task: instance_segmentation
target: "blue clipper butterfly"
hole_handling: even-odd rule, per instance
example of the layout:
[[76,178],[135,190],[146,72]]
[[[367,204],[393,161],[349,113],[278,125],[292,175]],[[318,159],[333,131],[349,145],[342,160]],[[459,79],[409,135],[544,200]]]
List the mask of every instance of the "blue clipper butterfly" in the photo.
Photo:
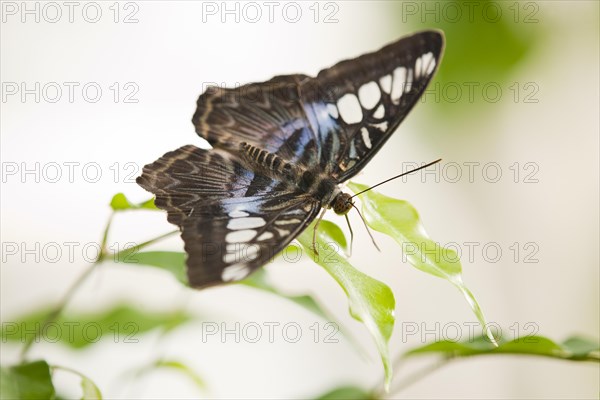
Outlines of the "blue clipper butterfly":
[[375,52],[341,62],[319,72],[315,78],[300,74],[277,76],[266,82],[249,84],[235,88],[210,88],[199,97],[192,121],[199,136],[207,140],[213,148],[207,150],[188,145],[167,153],[153,163],[145,166],[136,183],[156,196],[155,205],[168,212],[168,221],[179,226],[187,255],[187,270],[190,286],[199,288],[242,279],[266,263],[286,246],[316,218],[320,210],[332,208],[337,214],[345,215],[352,206],[351,197],[337,186],[356,175],[377,152],[396,129],[421,96],[439,65],[444,45],[443,33],[436,31],[424,31],[400,39]]

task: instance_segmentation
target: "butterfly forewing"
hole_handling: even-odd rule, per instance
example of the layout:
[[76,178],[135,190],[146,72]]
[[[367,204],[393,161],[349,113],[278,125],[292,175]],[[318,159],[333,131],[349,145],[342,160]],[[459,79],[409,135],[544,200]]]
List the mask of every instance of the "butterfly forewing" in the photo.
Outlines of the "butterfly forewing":
[[[156,205],[168,212],[168,220],[180,227],[188,256],[188,277],[192,286],[202,287],[241,279],[264,264],[299,234],[317,215],[321,207],[330,206],[332,192],[324,182],[334,186],[356,175],[382,146],[419,99],[438,66],[443,48],[443,35],[435,31],[425,31],[402,39],[375,52],[342,62],[322,71],[314,78],[296,74],[276,77],[266,82],[248,84],[234,89],[211,88],[199,97],[193,120],[197,133],[214,147],[209,151],[187,145],[146,166],[137,183],[156,195]],[[291,170],[297,169],[297,174],[284,173],[284,163]]]
[[410,111],[423,93],[436,70],[443,50],[443,36],[437,31],[427,31],[406,37],[375,52],[361,56],[355,59],[343,61],[330,68],[321,71],[316,78],[306,84],[312,88],[303,91],[309,97],[305,104],[315,112],[320,126],[326,126],[319,131],[328,133],[322,137],[321,144],[334,143],[333,160],[322,159],[323,163],[329,163],[336,168],[333,172],[339,182],[345,181],[360,171],[368,160],[373,157]]
[[207,140],[213,147],[226,149],[237,152],[240,142],[245,142],[277,154],[290,161],[302,162],[306,165],[314,164],[314,158],[305,161],[301,153],[315,154],[318,144],[304,110],[299,91],[300,83],[310,78],[303,75],[290,75],[276,77],[266,82],[249,84],[233,89],[214,87],[210,88],[200,96],[197,102],[197,109],[192,120],[198,135]]

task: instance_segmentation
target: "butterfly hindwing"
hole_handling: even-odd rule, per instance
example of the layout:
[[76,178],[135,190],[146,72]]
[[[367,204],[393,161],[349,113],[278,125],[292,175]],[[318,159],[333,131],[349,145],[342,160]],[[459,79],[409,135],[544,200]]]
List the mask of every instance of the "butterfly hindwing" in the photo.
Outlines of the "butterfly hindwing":
[[320,208],[320,204],[292,187],[248,170],[240,160],[221,150],[203,150],[190,145],[166,154],[154,163],[146,166],[138,182],[143,187],[156,195],[155,205],[168,212],[169,221],[180,227],[188,256],[187,261],[188,278],[191,286],[199,288],[241,279],[265,263],[280,251],[306,226],[314,219]]

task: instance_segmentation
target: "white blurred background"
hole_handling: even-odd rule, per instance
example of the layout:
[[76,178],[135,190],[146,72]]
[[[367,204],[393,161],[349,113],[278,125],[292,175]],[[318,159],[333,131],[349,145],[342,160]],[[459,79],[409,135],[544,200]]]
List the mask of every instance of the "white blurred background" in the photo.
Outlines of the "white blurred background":
[[[190,120],[198,97],[208,83],[231,86],[297,72],[311,75],[340,60],[372,51],[416,29],[447,28],[448,73],[441,64],[442,90],[428,95],[356,180],[372,185],[415,164],[443,158],[441,177],[416,175],[380,188],[387,195],[408,200],[418,209],[431,237],[442,244],[457,243],[463,251],[463,278],[480,302],[488,320],[498,324],[506,335],[538,333],[559,341],[574,333],[599,338],[599,119],[598,2],[514,2],[519,15],[506,13],[485,26],[487,50],[498,48],[498,66],[506,61],[504,37],[508,28],[526,50],[504,71],[481,70],[478,55],[460,48],[472,38],[467,16],[455,22],[439,2],[278,2],[270,21],[266,3],[137,1],[126,3],[76,3],[71,23],[64,3],[3,2],[1,36],[1,101],[2,215],[1,319],[3,323],[59,301],[86,265],[82,248],[99,240],[110,210],[108,204],[113,194],[121,191],[134,201],[144,201],[149,195],[133,182],[141,166],[184,144],[200,144]],[[100,267],[70,301],[68,311],[100,310],[123,301],[146,310],[187,310],[200,318],[162,338],[156,333],[138,336],[139,343],[114,343],[110,338],[78,352],[53,343],[35,343],[29,356],[72,368],[92,377],[107,398],[310,398],[347,383],[371,388],[381,381],[383,372],[375,347],[363,326],[349,317],[345,294],[322,269],[307,260],[296,264],[278,262],[266,267],[274,285],[291,294],[312,293],[369,353],[363,358],[341,334],[338,343],[313,343],[311,325],[328,322],[284,300],[249,288],[234,286],[197,291],[182,288],[170,275],[156,269],[107,264]],[[598,366],[534,358],[503,356],[459,361],[437,371],[397,394],[395,398],[597,398],[600,388]],[[465,329],[476,320],[459,293],[449,283],[421,273],[403,261],[396,243],[377,233],[381,254],[374,249],[356,215],[351,215],[356,236],[352,262],[358,269],[390,285],[396,297],[396,329],[389,346],[393,355],[438,338],[444,325],[455,322]],[[297,322],[303,329],[303,339],[294,345],[276,336],[275,343],[201,340],[202,321],[234,323]],[[117,215],[109,243],[141,242],[172,229],[163,213],[139,212]],[[158,371],[134,381],[124,374],[161,357],[186,361],[208,384],[204,393],[179,374]],[[64,253],[57,262],[25,253],[56,242]],[[5,341],[0,359],[3,366],[17,361],[20,345]],[[480,89],[489,82],[502,88],[502,95],[492,102]],[[78,397],[78,386],[57,376],[57,383],[68,396]],[[425,364],[419,361],[405,365],[396,377],[399,381]],[[182,250],[181,240],[174,236],[154,249]],[[478,82],[471,103],[463,83]],[[453,102],[452,83],[464,88],[459,102]],[[459,164],[463,176],[452,184],[455,171],[449,163]],[[470,181],[466,163],[479,163]],[[72,261],[65,243],[76,242]],[[96,86],[103,91],[97,102],[92,102]],[[406,335],[407,326],[418,327],[418,334]],[[54,103],[56,86],[62,88],[62,97]],[[33,92],[22,97],[22,84]],[[495,167],[503,174],[494,184]],[[103,14],[92,24],[97,8]],[[343,219],[328,216],[343,227]],[[74,88],[71,102],[67,82]],[[255,23],[255,9],[263,13]],[[18,253],[6,251],[14,243]]]

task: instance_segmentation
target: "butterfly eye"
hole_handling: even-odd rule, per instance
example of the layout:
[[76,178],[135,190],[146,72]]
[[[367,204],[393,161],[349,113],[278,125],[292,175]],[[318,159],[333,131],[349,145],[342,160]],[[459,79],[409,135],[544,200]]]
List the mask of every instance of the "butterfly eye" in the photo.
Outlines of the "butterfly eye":
[[339,193],[335,198],[333,202],[333,209],[335,213],[339,215],[343,215],[347,214],[350,209],[352,208],[353,204],[351,200],[351,196],[346,193]]

